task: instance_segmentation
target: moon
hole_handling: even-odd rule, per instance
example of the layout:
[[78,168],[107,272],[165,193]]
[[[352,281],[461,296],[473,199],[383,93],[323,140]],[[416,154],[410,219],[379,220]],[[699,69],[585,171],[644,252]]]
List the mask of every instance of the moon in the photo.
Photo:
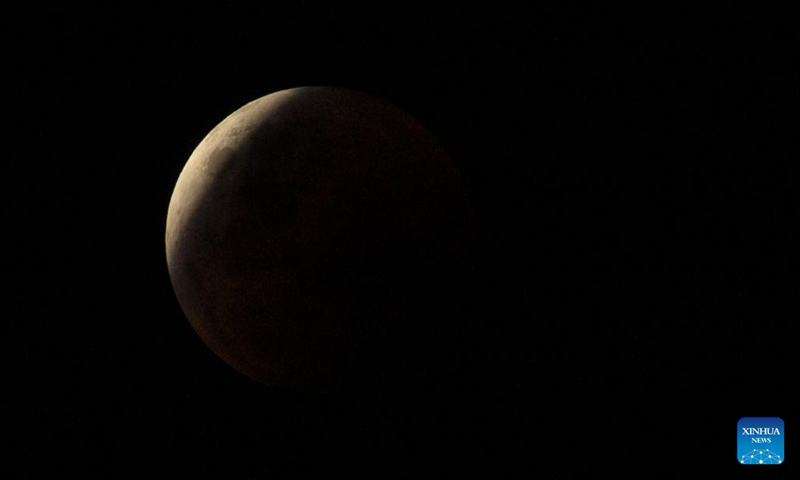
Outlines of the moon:
[[367,385],[398,372],[421,374],[444,350],[453,328],[437,317],[447,317],[448,293],[468,249],[471,213],[456,164],[434,136],[412,116],[376,96],[341,88],[305,87],[274,92],[238,109],[213,129],[194,150],[180,174],[169,204],[166,228],[166,255],[169,274],[178,302],[195,332],[215,354],[240,373],[264,384],[292,390],[321,391]]

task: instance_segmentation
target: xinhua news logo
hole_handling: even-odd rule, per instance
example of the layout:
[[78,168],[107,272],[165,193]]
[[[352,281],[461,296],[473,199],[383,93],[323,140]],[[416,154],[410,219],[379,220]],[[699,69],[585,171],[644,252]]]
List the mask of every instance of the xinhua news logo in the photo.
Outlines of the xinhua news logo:
[[785,459],[784,444],[784,423],[782,419],[777,417],[744,417],[739,420],[737,432],[737,458],[740,464],[749,465],[778,465],[783,463]]

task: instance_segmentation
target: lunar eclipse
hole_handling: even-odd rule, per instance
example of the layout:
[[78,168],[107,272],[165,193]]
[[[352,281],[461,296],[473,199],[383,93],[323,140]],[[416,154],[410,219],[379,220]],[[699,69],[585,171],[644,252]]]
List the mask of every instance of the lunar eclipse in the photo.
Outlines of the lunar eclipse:
[[230,115],[205,137],[188,160],[178,180],[169,205],[166,232],[166,250],[169,272],[179,303],[197,334],[221,359],[250,378],[275,387],[312,391],[371,386],[379,379],[393,383],[416,367],[431,369],[445,329],[439,310],[455,299],[448,284],[464,259],[469,240],[469,208],[455,164],[433,134],[407,113],[372,95],[338,88],[304,87],[276,92],[249,103]]

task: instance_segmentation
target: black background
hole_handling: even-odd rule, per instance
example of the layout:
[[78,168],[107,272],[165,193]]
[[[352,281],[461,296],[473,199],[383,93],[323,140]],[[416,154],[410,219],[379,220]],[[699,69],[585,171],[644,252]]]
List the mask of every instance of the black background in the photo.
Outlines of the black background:
[[[606,472],[639,478],[790,477],[795,461],[797,302],[797,200],[792,162],[797,159],[798,47],[786,12],[736,8],[706,16],[684,9],[653,10],[419,9],[403,4],[364,9],[300,4],[293,8],[195,5],[184,10],[123,6],[5,9],[2,21],[3,94],[2,177],[4,304],[2,402],[4,478],[391,478],[450,477],[571,478]],[[460,377],[445,388],[352,396],[290,394],[254,383],[220,362],[194,334],[175,299],[166,268],[164,234],[169,195],[186,160],[206,133],[235,109],[262,95],[301,85],[341,86],[379,95],[418,117],[451,152],[462,173],[474,209],[477,238],[468,297],[453,322],[454,337],[464,365]],[[741,416],[781,416],[787,424],[786,465],[753,470],[735,463],[736,423]]]

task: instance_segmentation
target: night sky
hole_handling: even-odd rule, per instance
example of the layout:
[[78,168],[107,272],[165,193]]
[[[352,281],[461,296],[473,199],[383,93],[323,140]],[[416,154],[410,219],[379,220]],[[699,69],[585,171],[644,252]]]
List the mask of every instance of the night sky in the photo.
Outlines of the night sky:
[[[651,478],[796,477],[798,417],[797,342],[798,202],[797,193],[798,42],[785,12],[736,10],[734,20],[694,15],[687,11],[586,10],[416,9],[400,4],[360,10],[300,3],[292,8],[213,6],[182,10],[121,6],[6,9],[0,22],[3,80],[2,184],[4,301],[2,383],[2,478],[460,478],[574,478],[594,473]],[[451,311],[452,338],[440,348],[462,368],[437,386],[353,395],[317,395],[282,392],[249,380],[220,361],[193,332],[174,296],[166,265],[164,238],[168,202],[182,166],[209,130],[245,103],[278,90],[307,85],[339,86],[378,95],[414,115],[441,140],[461,171],[472,204],[476,236],[463,302]],[[743,416],[781,416],[789,430],[785,466],[749,468],[736,464],[736,422]]]

